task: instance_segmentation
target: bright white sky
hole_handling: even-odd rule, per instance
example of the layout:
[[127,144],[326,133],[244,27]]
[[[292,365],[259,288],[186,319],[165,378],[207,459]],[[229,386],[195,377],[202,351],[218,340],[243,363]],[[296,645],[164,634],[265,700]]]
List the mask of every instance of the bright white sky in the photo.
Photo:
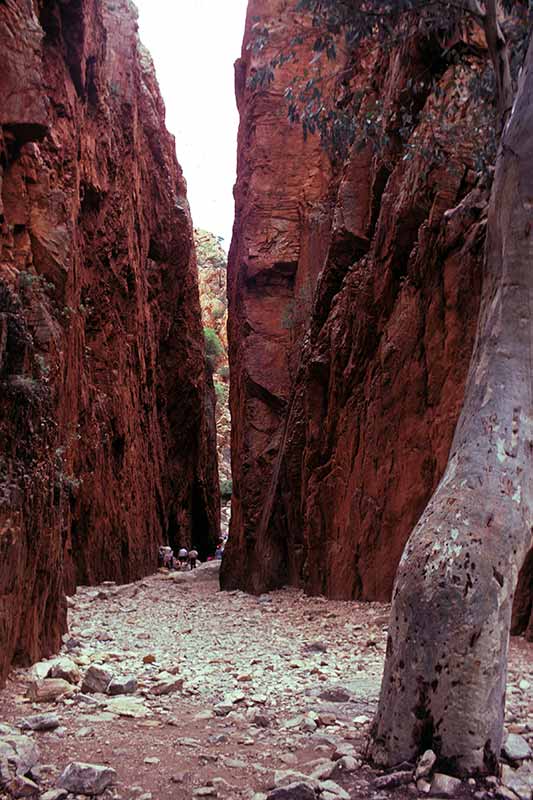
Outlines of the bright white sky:
[[139,13],[140,38],[152,53],[167,112],[167,127],[176,137],[177,155],[188,184],[188,194],[194,225],[224,237],[224,247],[229,249],[234,212],[232,189],[235,179],[238,118],[235,101],[233,63],[240,55],[248,0],[135,0]]

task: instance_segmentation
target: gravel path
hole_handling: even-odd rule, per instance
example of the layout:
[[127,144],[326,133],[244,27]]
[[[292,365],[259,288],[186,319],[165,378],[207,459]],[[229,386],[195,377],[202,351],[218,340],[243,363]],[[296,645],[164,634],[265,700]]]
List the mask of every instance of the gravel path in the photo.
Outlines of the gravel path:
[[[12,727],[34,714],[58,714],[59,726],[54,730],[29,734],[40,748],[39,765],[32,773],[43,791],[56,785],[58,776],[71,760],[111,766],[117,773],[116,783],[102,796],[128,800],[189,800],[193,797],[264,798],[274,786],[291,781],[290,771],[335,784],[316,784],[325,800],[346,797],[361,798],[391,796],[375,787],[376,774],[362,764],[371,717],[376,707],[385,649],[388,605],[326,601],[307,597],[295,590],[282,590],[256,599],[239,592],[219,593],[217,564],[201,566],[195,573],[159,574],[131,585],[81,588],[70,602],[70,630],[63,652],[83,675],[96,666],[112,674],[117,684],[130,675],[138,683],[134,695],[77,692],[49,703],[31,701],[27,695],[34,676],[29,670],[17,670],[0,696],[0,722]],[[512,641],[509,679],[508,728],[533,745],[533,646],[520,639]],[[456,796],[494,796],[494,786],[463,786]],[[393,790],[396,797],[418,796],[415,784]]]

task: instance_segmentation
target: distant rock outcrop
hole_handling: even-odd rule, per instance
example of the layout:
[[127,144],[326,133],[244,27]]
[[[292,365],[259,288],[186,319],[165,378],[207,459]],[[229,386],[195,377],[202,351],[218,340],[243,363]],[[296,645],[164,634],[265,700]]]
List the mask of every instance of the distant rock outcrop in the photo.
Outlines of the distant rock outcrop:
[[13,660],[24,663],[56,649],[66,625],[64,589],[105,579],[124,581],[140,577],[157,567],[157,546],[163,542],[190,544],[192,536],[202,553],[212,550],[218,531],[219,492],[215,452],[214,399],[206,373],[192,229],[184,184],[171,136],[165,131],[163,106],[150,57],[138,41],[135,9],[128,0],[30,3],[12,0],[0,7],[0,680]]
[[229,406],[229,373],[227,327],[228,308],[227,295],[227,256],[219,240],[215,235],[203,230],[197,229],[195,235],[199,282],[200,298],[207,352],[208,365],[212,371],[216,396],[217,449],[222,498],[222,520],[223,532],[227,531],[229,525],[231,488],[231,422]]

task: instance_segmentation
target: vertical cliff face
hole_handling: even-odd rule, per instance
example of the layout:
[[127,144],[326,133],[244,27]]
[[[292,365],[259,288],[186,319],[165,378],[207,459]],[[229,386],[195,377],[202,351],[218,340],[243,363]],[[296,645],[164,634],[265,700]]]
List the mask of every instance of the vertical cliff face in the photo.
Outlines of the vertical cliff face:
[[[283,92],[293,74],[302,74],[302,61],[284,66],[266,92],[249,84],[256,67],[272,58],[270,51],[254,56],[252,18],[273,29],[272,49],[296,33],[295,16],[281,3],[261,4],[251,1],[242,59],[237,66],[237,93],[241,115],[235,228],[229,263],[230,311],[230,360],[235,383],[232,389],[234,496],[231,536],[222,575],[223,586],[240,586],[258,592],[289,582],[337,598],[388,599],[403,546],[443,473],[462,401],[478,316],[487,196],[478,178],[465,108],[474,115],[475,99],[459,109],[451,102],[448,123],[463,131],[461,137],[436,135],[426,120],[437,99],[429,90],[431,74],[441,94],[451,91],[452,76],[433,43],[413,40],[385,54],[370,45],[355,56],[351,86],[366,85],[381,102],[390,140],[383,152],[356,149],[344,164],[332,170],[314,138],[304,144],[300,127],[289,127]],[[409,101],[414,121],[407,146],[394,135],[395,113]],[[524,615],[531,590],[522,589]],[[289,257],[276,256],[291,242]],[[427,88],[410,96],[417,83]]]
[[0,679],[12,660],[27,661],[55,649],[66,624],[62,588],[103,579],[131,580],[156,567],[158,543],[195,543],[204,552],[212,547],[217,534],[219,503],[212,386],[206,372],[192,230],[184,181],[175,157],[174,143],[164,126],[164,110],[150,57],[138,41],[135,8],[128,2],[10,0],[0,5],[0,435]]
[[[238,148],[238,181],[236,189],[236,219],[228,266],[229,330],[231,389],[233,489],[230,550],[222,571],[223,586],[255,587],[255,541],[263,535],[273,473],[279,449],[290,396],[295,353],[294,342],[300,338],[309,313],[315,281],[326,252],[331,205],[327,200],[330,189],[331,167],[316,137],[304,142],[300,129],[288,127],[282,90],[298,66],[286,64],[268,89],[252,91],[248,84],[256,69],[286,45],[287,20],[291,18],[284,0],[270,0],[266,3],[253,2],[249,5],[242,59],[236,64],[236,89],[241,118]],[[260,55],[247,48],[254,36],[252,27],[266,22],[271,28],[271,42]]]

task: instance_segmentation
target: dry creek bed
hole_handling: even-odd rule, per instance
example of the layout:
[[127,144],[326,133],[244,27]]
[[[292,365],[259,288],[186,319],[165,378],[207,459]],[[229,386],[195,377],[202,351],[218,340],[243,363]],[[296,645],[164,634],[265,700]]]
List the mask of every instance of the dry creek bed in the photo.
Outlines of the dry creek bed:
[[[85,762],[116,770],[111,785],[99,795],[106,800],[190,800],[196,797],[243,798],[247,800],[327,800],[403,798],[450,794],[457,798],[531,800],[533,784],[533,645],[518,637],[511,642],[506,726],[519,748],[532,748],[503,770],[503,784],[495,781],[432,786],[432,774],[415,784],[412,765],[401,765],[392,776],[380,776],[363,763],[368,731],[377,702],[385,652],[388,605],[327,601],[288,589],[257,598],[238,592],[219,593],[217,563],[189,573],[161,573],[127,586],[81,587],[69,603],[69,631],[55,673],[70,680],[73,689],[53,700],[36,702],[36,696],[55,687],[39,680],[50,671],[51,663],[15,670],[0,696],[0,781],[2,750],[17,744],[27,753],[36,745],[31,769],[19,764],[19,778],[0,789],[0,799],[29,795],[47,800],[85,796],[60,788],[62,772],[72,762]],[[26,730],[36,715],[43,715],[51,731]],[[104,686],[112,675],[114,688]]]

